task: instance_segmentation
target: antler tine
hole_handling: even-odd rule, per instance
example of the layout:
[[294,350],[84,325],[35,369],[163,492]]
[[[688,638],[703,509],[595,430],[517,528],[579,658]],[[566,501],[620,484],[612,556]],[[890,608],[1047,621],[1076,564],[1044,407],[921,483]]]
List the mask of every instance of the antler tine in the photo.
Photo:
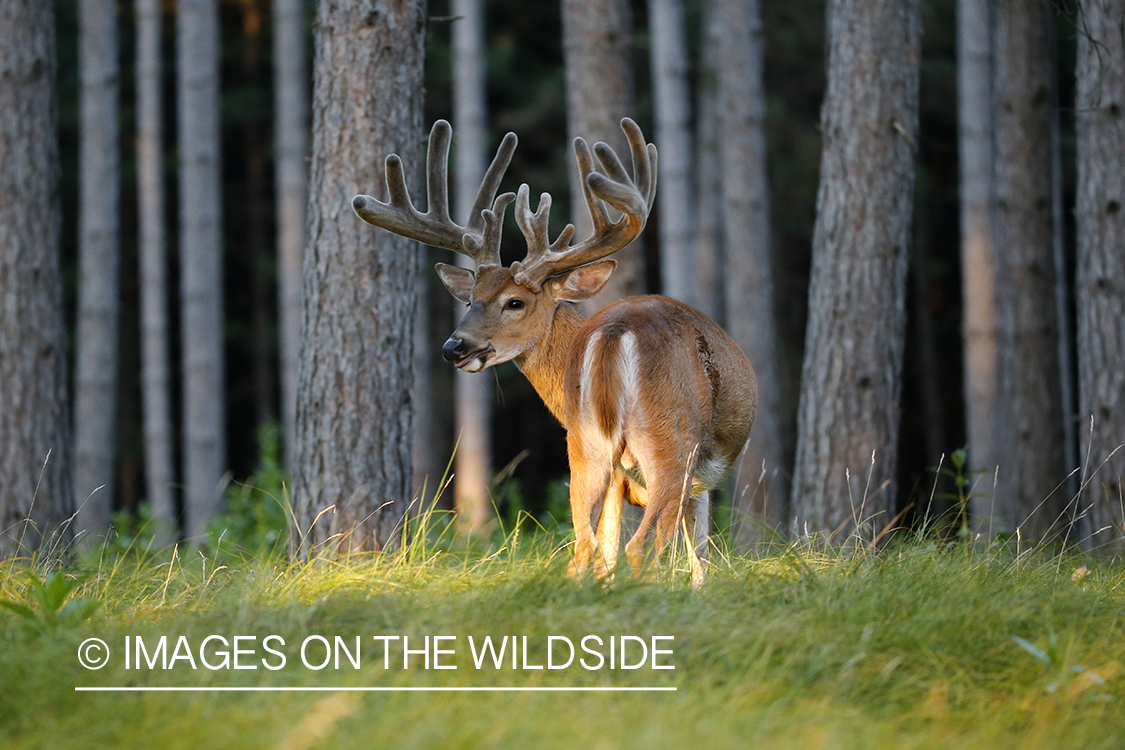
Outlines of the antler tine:
[[432,127],[428,143],[426,166],[427,176],[427,211],[425,216],[430,217],[440,224],[456,226],[450,217],[448,191],[448,159],[449,149],[452,138],[452,128],[447,121],[438,119]]
[[[509,132],[504,137],[485,175],[476,197],[471,207],[468,226],[470,230],[478,230],[486,223],[482,213],[488,209],[489,204],[499,188],[500,183],[509,165],[518,143],[518,139],[515,133]],[[492,210],[496,211],[495,205]]]
[[516,200],[516,222],[524,236],[528,246],[528,258],[540,257],[549,251],[548,222],[552,199],[549,193],[545,192],[541,194],[538,207],[535,212],[531,212],[529,198],[530,188],[525,182],[520,186]]
[[589,178],[596,173],[594,162],[589,146],[583,138],[577,137],[574,142],[574,149],[576,161],[580,177],[580,182],[583,194],[592,222],[594,237],[611,225],[608,213],[599,199],[592,193]]
[[557,262],[562,254],[557,251],[559,247],[565,248],[576,229],[568,223],[553,244],[549,240],[548,222],[552,199],[551,195],[545,192],[541,194],[538,207],[535,212],[530,211],[529,190],[528,184],[521,184],[516,200],[515,216],[517,224],[525,238],[528,250],[524,260],[511,263],[511,272],[516,283],[538,289],[544,277],[540,279],[533,275],[536,268],[547,266]]
[[589,171],[585,179],[593,193],[623,213],[647,218],[655,192],[657,151],[653,144],[646,144],[640,128],[630,118],[623,118],[622,127],[629,142],[633,164],[633,179],[629,178],[617,154],[607,144],[600,142],[595,145],[594,150],[605,174]]
[[[574,232],[574,225],[568,225],[553,243],[547,244],[546,212],[550,209],[549,195],[545,194],[536,213],[531,214],[526,202],[527,186],[522,186],[517,202],[517,222],[528,243],[528,257],[521,263],[513,263],[512,270],[516,282],[537,289],[548,278],[561,272],[605,258],[626,246],[638,236],[645,225],[655,192],[656,148],[651,144],[646,145],[640,128],[630,118],[624,118],[621,125],[629,142],[633,163],[633,178],[629,177],[615,152],[604,143],[595,144],[594,151],[605,174],[596,173],[590,151],[583,138],[575,138],[574,149],[584,193],[593,223],[593,234],[572,248],[569,244]],[[602,200],[624,214],[615,222],[610,220]]]
[[[427,156],[427,212],[420,213],[411,200],[406,186],[401,159],[393,153],[386,158],[386,174],[389,202],[384,203],[368,195],[357,195],[353,200],[353,209],[360,218],[369,223],[405,237],[467,255],[479,265],[499,265],[499,246],[503,212],[514,197],[511,193],[496,197],[492,212],[488,210],[517,144],[516,136],[510,133],[505,136],[479,190],[466,226],[458,225],[450,219],[448,193],[448,155],[453,129],[444,119],[434,122],[429,138]],[[490,221],[486,213],[497,214]]]
[[486,209],[479,212],[482,229],[480,241],[473,233],[465,233],[463,237],[463,243],[476,259],[478,268],[486,266],[501,266],[500,248],[504,215],[509,204],[517,197],[511,192],[498,195],[491,210]]

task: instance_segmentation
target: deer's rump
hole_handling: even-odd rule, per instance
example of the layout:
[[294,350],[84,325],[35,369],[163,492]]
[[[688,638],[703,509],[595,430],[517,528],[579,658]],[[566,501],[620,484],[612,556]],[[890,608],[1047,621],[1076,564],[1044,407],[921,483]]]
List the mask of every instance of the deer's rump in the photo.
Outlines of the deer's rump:
[[565,379],[567,425],[585,425],[584,439],[602,442],[616,466],[623,468],[633,482],[644,488],[649,465],[688,464],[694,477],[693,493],[714,486],[737,457],[747,439],[756,414],[757,398],[756,379],[748,359],[725,331],[699,311],[669,298],[654,295],[628,298],[600,310],[582,326],[572,347]]

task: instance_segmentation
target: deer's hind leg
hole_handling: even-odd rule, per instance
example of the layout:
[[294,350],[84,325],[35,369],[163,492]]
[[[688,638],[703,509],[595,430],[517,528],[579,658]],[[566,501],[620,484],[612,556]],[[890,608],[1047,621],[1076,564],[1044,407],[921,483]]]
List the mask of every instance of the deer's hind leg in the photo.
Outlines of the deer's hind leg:
[[620,494],[615,501],[608,496],[616,489],[613,473],[612,453],[603,440],[583,440],[579,434],[582,430],[575,430],[568,434],[568,453],[571,470],[570,503],[575,535],[575,546],[574,555],[568,569],[568,576],[577,577],[584,575],[592,562],[604,570],[606,563],[600,550],[601,541],[614,542],[612,553],[616,557],[616,536],[605,537],[611,527],[607,526],[604,531],[599,524],[599,534],[595,536],[594,528],[599,516],[603,517],[603,525],[611,519],[604,516],[602,512],[617,516],[617,536],[620,528],[621,503]]
[[[690,461],[686,459],[661,462],[651,462],[644,467],[648,487],[645,511],[637,531],[626,546],[626,553],[635,575],[640,575],[647,564],[658,562],[668,540],[676,531],[677,524],[682,515],[686,495],[691,489]],[[651,531],[653,538],[650,551],[647,537]]]
[[619,468],[615,468],[605,498],[597,528],[598,553],[594,560],[594,572],[598,578],[612,580],[619,553],[623,508],[627,482],[624,472]]

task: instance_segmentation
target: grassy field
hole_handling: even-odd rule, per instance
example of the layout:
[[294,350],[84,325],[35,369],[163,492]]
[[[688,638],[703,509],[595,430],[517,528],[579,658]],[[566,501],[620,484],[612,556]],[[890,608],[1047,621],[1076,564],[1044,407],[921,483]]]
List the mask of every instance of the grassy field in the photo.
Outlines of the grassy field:
[[[645,582],[622,576],[611,587],[565,579],[565,538],[542,534],[510,537],[489,550],[415,550],[408,558],[305,564],[168,550],[158,555],[101,556],[61,575],[37,569],[32,580],[27,560],[0,564],[0,662],[0,748],[418,748],[617,748],[644,747],[863,748],[1122,748],[1125,743],[1125,572],[1119,561],[936,547],[921,541],[892,546],[877,553],[838,555],[795,546],[746,560],[717,555],[709,585],[693,595],[684,572],[661,571]],[[75,687],[353,688],[315,691],[83,692]],[[662,691],[357,691],[361,688],[675,688]],[[514,665],[509,646],[498,669],[480,650],[485,636],[520,647]],[[79,645],[94,637],[104,640],[110,652],[104,668],[87,671],[77,658],[105,656]],[[319,669],[337,638],[349,649]]]

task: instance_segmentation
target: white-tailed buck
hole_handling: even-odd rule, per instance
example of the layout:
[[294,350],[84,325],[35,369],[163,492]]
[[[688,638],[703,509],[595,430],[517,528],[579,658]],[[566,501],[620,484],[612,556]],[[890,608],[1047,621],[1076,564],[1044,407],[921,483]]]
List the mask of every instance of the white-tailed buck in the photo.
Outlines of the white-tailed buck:
[[[625,549],[635,573],[645,565],[647,536],[653,532],[652,559],[658,559],[667,541],[681,525],[690,535],[692,584],[703,582],[710,523],[709,493],[743,449],[757,412],[757,385],[754,371],[742,351],[722,329],[703,314],[675,300],[659,296],[635,296],[610,305],[586,320],[571,303],[587,300],[603,288],[617,264],[606,258],[634,240],[644,227],[655,193],[657,152],[631,119],[621,121],[632,151],[633,175],[631,180],[614,151],[602,142],[593,147],[602,172],[596,172],[589,148],[580,137],[573,144],[594,228],[590,238],[571,246],[574,227],[568,224],[552,243],[547,235],[551,195],[543,193],[536,212],[530,210],[528,185],[493,199],[516,146],[515,134],[507,134],[485,176],[465,226],[457,225],[448,215],[447,160],[452,128],[439,120],[431,131],[427,161],[427,213],[418,212],[408,195],[400,159],[393,154],[385,160],[389,204],[364,195],[354,197],[354,211],[366,222],[412,239],[465,254],[476,262],[475,272],[443,264],[436,266],[444,285],[470,309],[443,347],[443,356],[461,370],[475,372],[512,359],[566,429],[571,476],[570,499],[576,542],[570,573],[581,576],[593,562],[596,575],[611,576],[617,559],[624,498],[645,509],[639,527]],[[517,223],[529,247],[525,260],[503,267],[499,253],[504,212],[514,199]],[[612,222],[603,202],[623,214]]]

